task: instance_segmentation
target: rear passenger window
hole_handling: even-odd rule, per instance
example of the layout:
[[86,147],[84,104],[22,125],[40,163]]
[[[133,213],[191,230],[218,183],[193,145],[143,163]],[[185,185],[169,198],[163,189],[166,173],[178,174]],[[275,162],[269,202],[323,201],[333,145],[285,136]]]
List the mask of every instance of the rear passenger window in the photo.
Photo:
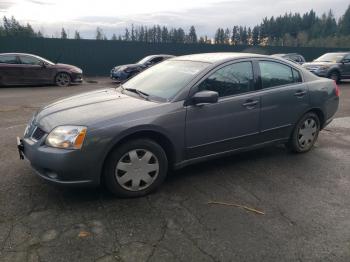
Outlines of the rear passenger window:
[[300,73],[298,73],[300,72],[294,69],[292,69],[293,77],[295,83],[299,83],[302,82],[302,78]]
[[0,63],[3,64],[17,64],[17,59],[15,55],[3,55],[1,56],[0,57]]
[[239,63],[232,64],[219,69],[198,85],[198,91],[208,90],[218,92],[220,98],[221,97],[235,95],[248,92],[254,90],[254,79],[252,67],[252,62],[237,62]]
[[261,61],[260,63],[259,61],[260,70],[261,74],[262,88],[267,88],[277,86],[285,85],[289,84],[294,83],[294,79],[292,71],[292,68],[283,64],[275,62],[267,61]]

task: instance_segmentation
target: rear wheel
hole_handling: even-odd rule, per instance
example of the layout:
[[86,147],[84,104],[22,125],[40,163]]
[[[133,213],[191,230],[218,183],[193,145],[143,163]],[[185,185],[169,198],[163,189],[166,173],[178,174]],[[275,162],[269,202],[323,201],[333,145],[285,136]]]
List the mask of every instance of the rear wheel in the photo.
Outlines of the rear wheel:
[[167,175],[168,163],[166,155],[162,147],[152,140],[146,139],[138,139],[136,140],[132,140],[117,147],[109,156],[105,164],[104,175],[107,188],[114,194],[123,197],[137,197],[145,195],[153,191],[163,182]]
[[288,141],[287,147],[291,149],[294,152],[299,153],[303,153],[308,151],[312,148],[318,137],[320,129],[320,122],[318,117],[314,112],[309,112],[304,115],[298,122],[295,126],[291,137],[289,143]]
[[329,78],[333,80],[338,84],[341,80],[341,79],[340,75],[338,71],[333,71],[329,74]]
[[55,84],[58,86],[62,87],[66,87],[70,85],[71,81],[70,75],[68,73],[62,72],[60,73],[58,73],[55,78]]

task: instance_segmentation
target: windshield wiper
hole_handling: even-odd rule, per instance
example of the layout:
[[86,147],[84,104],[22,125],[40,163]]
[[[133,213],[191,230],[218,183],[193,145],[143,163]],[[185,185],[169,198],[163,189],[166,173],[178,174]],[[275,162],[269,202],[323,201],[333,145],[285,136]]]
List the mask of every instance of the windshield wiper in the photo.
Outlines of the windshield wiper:
[[122,89],[128,91],[138,94],[139,96],[147,100],[148,100],[149,94],[146,93],[140,90],[133,88],[124,88],[122,85],[121,87]]

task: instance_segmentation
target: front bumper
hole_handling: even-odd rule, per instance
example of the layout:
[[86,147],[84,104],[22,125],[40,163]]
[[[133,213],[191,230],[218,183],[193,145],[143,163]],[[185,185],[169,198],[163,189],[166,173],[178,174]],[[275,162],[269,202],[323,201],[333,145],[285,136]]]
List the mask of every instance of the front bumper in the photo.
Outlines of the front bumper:
[[122,82],[123,81],[124,81],[128,79],[130,74],[127,73],[123,71],[116,71],[112,70],[110,76],[111,79]]
[[74,83],[82,83],[83,81],[83,75],[80,73],[71,73],[71,82]]
[[49,147],[45,146],[43,142],[45,138],[39,141],[33,141],[29,138],[24,138],[22,139],[17,139],[17,146],[21,157],[22,154],[30,163],[32,167],[40,177],[54,184],[67,185],[88,185],[92,186],[100,184],[100,176],[101,168],[90,164],[95,162],[87,157],[82,150],[68,150]]

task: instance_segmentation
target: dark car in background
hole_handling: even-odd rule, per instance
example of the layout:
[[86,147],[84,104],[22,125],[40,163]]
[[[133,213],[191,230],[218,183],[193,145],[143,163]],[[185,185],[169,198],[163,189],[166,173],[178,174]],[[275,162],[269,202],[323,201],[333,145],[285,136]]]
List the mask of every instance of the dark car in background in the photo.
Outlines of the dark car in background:
[[110,75],[110,77],[114,80],[118,82],[123,82],[144,70],[156,64],[173,57],[175,57],[171,55],[162,54],[158,55],[151,55],[146,57],[134,64],[130,64],[117,66],[112,69]]
[[41,177],[56,184],[69,185],[97,185],[104,181],[111,192],[124,197],[133,197],[145,195],[159,186],[164,180],[169,168],[180,168],[187,165],[236,152],[248,150],[274,144],[285,143],[293,152],[302,153],[309,151],[317,140],[318,134],[332,119],[338,108],[339,100],[339,90],[334,81],[318,77],[297,65],[284,59],[254,54],[238,53],[213,53],[183,56],[167,60],[142,72],[118,87],[84,93],[60,100],[39,110],[28,124],[23,139],[17,139],[20,154],[28,159],[33,167]]
[[82,70],[76,66],[58,63],[54,63],[46,59],[36,55],[21,53],[0,53],[0,86],[15,85],[31,85],[54,84],[58,86],[68,86],[72,83],[82,82]]
[[297,53],[288,53],[286,54],[276,54],[272,55],[278,57],[283,58],[296,63],[301,65],[305,63],[306,62],[305,58],[301,55]]
[[312,62],[303,64],[303,67],[318,76],[330,78],[339,83],[343,79],[350,79],[350,52],[336,52],[332,53],[327,53],[314,60]]

